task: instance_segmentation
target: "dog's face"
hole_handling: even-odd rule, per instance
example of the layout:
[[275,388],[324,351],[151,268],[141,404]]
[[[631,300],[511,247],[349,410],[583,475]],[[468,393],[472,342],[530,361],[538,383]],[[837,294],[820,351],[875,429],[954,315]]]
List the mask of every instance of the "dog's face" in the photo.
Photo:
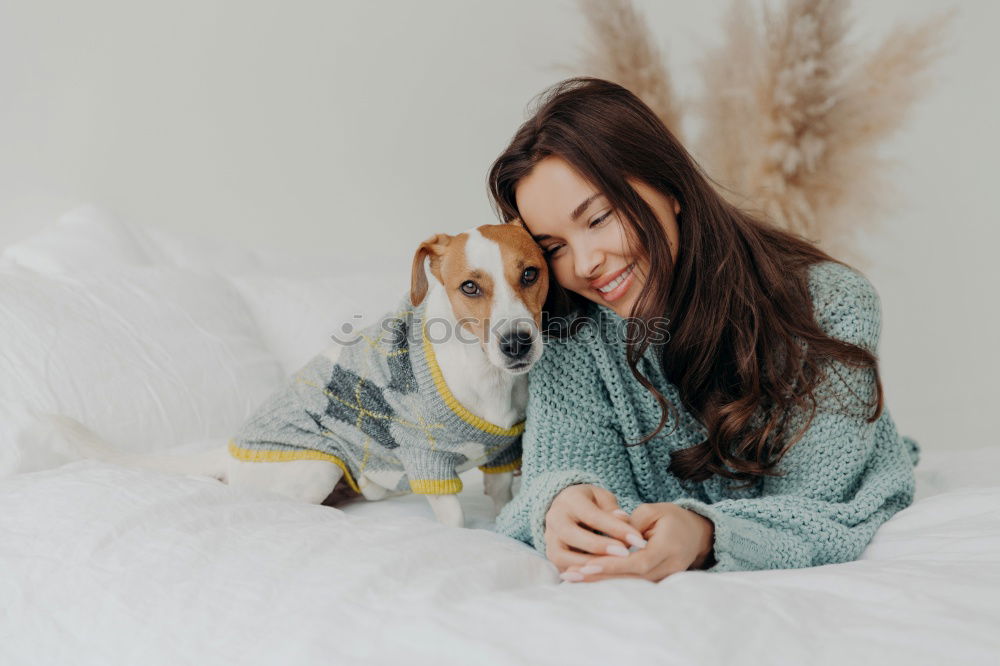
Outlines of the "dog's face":
[[542,354],[541,313],[548,289],[548,269],[541,250],[525,229],[515,224],[481,225],[454,236],[439,234],[422,243],[414,256],[410,301],[416,306],[425,298],[428,287],[424,266],[424,259],[429,257],[431,272],[444,289],[459,326],[460,339],[472,343],[478,341],[492,364],[513,374],[526,373]]

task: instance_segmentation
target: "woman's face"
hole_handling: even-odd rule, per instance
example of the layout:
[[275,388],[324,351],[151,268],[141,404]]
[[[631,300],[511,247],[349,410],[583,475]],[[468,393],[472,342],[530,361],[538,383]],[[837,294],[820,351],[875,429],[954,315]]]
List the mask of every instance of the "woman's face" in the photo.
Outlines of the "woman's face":
[[[515,195],[522,222],[542,248],[549,260],[553,276],[562,287],[609,308],[622,317],[627,317],[642,288],[649,271],[648,259],[630,254],[624,224],[610,207],[609,201],[565,160],[556,156],[549,156],[538,162],[529,174],[518,182]],[[675,200],[640,181],[631,178],[627,180],[657,216],[667,236],[674,261],[677,255],[679,234],[676,217],[680,207]]]

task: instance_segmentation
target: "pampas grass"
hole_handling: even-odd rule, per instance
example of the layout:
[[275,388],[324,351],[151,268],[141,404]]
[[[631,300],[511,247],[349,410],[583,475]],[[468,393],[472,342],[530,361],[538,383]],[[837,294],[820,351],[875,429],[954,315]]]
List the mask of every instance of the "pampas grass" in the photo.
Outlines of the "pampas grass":
[[847,0],[789,0],[777,12],[763,11],[760,19],[738,0],[732,1],[723,44],[701,62],[705,91],[699,106],[711,119],[697,149],[713,177],[731,190],[728,197],[736,203],[761,210],[775,224],[817,242],[835,256],[863,265],[869,262],[858,242],[861,233],[876,228],[892,197],[889,163],[879,152],[885,140],[902,126],[904,119],[925,86],[925,75],[938,47],[939,29],[947,20],[937,16],[915,26],[897,27],[872,54],[862,54],[848,42]]
[[[846,32],[845,3],[838,0],[790,0],[780,14],[774,16],[765,8],[763,31],[755,26],[760,23],[742,4],[734,5],[725,29],[728,40],[738,44],[741,62],[735,62],[727,44],[707,58],[704,67],[706,94],[703,104],[714,113],[712,129],[730,124],[726,144],[713,131],[705,134],[699,148],[710,166],[726,162],[729,168],[711,167],[727,186],[750,197],[750,203],[763,209],[764,213],[779,225],[814,239],[818,227],[814,200],[826,185],[819,176],[837,126],[828,121],[838,101],[838,78],[844,64],[843,41]],[[738,113],[720,114],[713,110],[721,97],[739,105]],[[727,153],[732,151],[737,157],[736,163]]]
[[[861,233],[875,229],[892,199],[891,163],[879,153],[886,139],[897,131],[927,85],[929,66],[940,52],[941,37],[954,11],[912,25],[896,27],[871,53],[862,53],[849,39],[848,0],[787,0],[773,11],[764,6],[758,11],[745,0],[732,0],[723,23],[724,42],[699,61],[705,91],[695,105],[705,123],[693,151],[725,197],[737,205],[763,213],[774,224],[812,240],[837,257],[862,265],[868,262],[858,242]],[[661,60],[662,76],[651,61],[651,36],[627,0],[604,3],[592,0],[578,2],[592,28],[605,34],[582,64],[584,73],[610,79],[632,90],[652,107],[670,128],[680,127],[680,105],[674,100],[671,84]]]
[[664,58],[642,15],[635,8],[630,0],[578,0],[589,31],[580,59],[580,65],[563,66],[564,70],[574,71],[581,68],[588,75],[618,83],[640,97],[658,116],[675,136],[680,137],[683,105],[674,93],[672,81]]

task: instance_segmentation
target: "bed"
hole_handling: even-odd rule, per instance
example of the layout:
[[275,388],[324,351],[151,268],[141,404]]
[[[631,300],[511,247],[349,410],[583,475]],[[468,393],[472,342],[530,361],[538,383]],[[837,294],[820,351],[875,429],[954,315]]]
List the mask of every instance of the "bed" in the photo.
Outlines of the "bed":
[[124,452],[204,449],[223,441],[269,391],[321,347],[334,327],[375,317],[407,288],[408,261],[379,273],[315,263],[125,222],[94,206],[81,206],[0,254],[0,607],[0,664],[459,664],[581,664],[622,662],[652,664],[1000,664],[1000,482],[1000,445],[951,453],[930,449],[921,455],[916,502],[883,525],[858,561],[809,569],[711,574],[685,571],[656,584],[632,579],[576,584],[560,582],[556,568],[528,546],[492,532],[491,505],[476,469],[462,474],[466,530],[437,524],[425,499],[411,496],[333,507],[305,505],[263,492],[232,489],[213,479],[127,468],[81,457],[88,442],[74,424],[83,424]]

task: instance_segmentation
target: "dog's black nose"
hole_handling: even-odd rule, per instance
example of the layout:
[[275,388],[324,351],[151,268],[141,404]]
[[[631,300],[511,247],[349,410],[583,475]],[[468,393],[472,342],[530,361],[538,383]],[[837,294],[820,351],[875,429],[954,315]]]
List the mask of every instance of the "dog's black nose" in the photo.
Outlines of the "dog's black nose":
[[530,331],[520,329],[514,333],[502,335],[499,339],[499,348],[504,355],[512,359],[518,359],[524,356],[530,351],[532,338]]

